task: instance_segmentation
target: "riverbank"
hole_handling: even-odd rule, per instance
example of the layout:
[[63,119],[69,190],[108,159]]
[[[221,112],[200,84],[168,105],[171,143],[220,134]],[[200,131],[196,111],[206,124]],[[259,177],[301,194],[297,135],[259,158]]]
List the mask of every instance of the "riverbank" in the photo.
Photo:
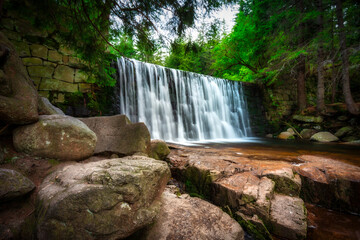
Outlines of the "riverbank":
[[[224,208],[229,208],[234,215],[246,212],[249,217],[264,215],[260,218],[272,236],[287,237],[275,229],[279,224],[274,220],[272,204],[276,204],[273,200],[278,194],[296,198],[296,193],[305,202],[304,206],[307,210],[306,220],[307,226],[307,239],[319,239],[319,237],[332,237],[336,235],[336,239],[357,239],[360,233],[356,226],[348,223],[360,220],[358,215],[348,214],[350,212],[359,214],[358,203],[360,175],[360,158],[357,153],[359,146],[328,143],[316,143],[274,140],[258,139],[257,141],[234,143],[203,143],[196,146],[185,146],[170,144],[172,150],[169,159],[173,177],[184,182],[186,190],[199,195]],[[266,209],[267,215],[262,212],[264,205],[259,204],[259,194],[249,203],[244,203],[244,195],[249,196],[247,187],[240,181],[246,173],[251,175],[253,188],[257,183],[256,178],[260,179],[269,178],[275,183],[275,189],[267,195],[270,200]],[[243,222],[242,226],[249,231],[248,222]],[[329,215],[333,219],[340,219],[335,221],[328,221]],[[243,210],[245,205],[247,208],[247,212]],[[251,182],[247,176],[247,183]],[[290,230],[295,227],[288,226]]]

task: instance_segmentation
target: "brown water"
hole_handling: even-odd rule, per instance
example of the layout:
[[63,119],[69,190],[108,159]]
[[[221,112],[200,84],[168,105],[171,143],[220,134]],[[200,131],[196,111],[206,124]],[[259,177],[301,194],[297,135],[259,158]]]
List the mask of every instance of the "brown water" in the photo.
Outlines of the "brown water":
[[[360,145],[352,145],[332,143],[316,143],[292,141],[285,141],[273,139],[252,139],[254,140],[235,143],[198,143],[197,146],[184,147],[196,151],[202,149],[206,150],[204,154],[223,156],[238,156],[245,155],[250,156],[255,159],[269,159],[283,161],[296,161],[297,157],[301,155],[312,155],[325,157],[356,166],[360,166]],[[306,204],[308,212],[308,234],[307,239],[314,240],[322,239],[327,240],[360,240],[360,216],[334,211],[318,206],[311,204]]]

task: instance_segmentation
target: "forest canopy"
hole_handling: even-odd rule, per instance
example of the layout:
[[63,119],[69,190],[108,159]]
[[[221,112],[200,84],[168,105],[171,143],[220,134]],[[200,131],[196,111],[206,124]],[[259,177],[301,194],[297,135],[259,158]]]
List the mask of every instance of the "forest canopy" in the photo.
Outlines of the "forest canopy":
[[[14,9],[31,20],[37,26],[46,29],[55,29],[54,33],[58,36],[70,47],[74,48],[80,57],[89,63],[89,71],[94,73],[98,86],[114,85],[112,62],[118,56],[129,57],[174,68],[205,74],[237,81],[259,82],[267,86],[281,83],[290,78],[296,82],[298,93],[298,106],[301,111],[309,104],[316,105],[318,112],[324,112],[325,102],[345,101],[351,113],[358,114],[359,110],[353,99],[351,88],[360,88],[360,3],[354,0],[318,0],[314,1],[304,0],[250,0],[244,1],[222,0],[45,0],[14,0],[6,2],[6,8]],[[215,18],[213,23],[202,25],[197,38],[184,34],[186,29],[193,26],[199,18],[200,10],[208,14],[227,4],[239,8],[232,31],[227,34],[224,30],[224,23]],[[160,50],[168,46],[168,54],[164,59]],[[175,37],[169,38],[163,34],[164,30],[173,33]],[[312,90],[309,85],[317,87]]]

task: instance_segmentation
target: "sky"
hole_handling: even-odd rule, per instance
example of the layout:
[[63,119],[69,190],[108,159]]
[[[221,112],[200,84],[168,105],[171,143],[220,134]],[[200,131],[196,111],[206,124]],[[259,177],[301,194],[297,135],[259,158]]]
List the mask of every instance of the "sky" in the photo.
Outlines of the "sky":
[[220,21],[225,20],[226,32],[226,33],[230,33],[230,32],[235,24],[235,19],[239,9],[239,7],[236,3],[236,5],[225,7],[225,6],[220,9],[219,10],[212,13],[210,17],[202,18],[204,19],[199,19],[197,20],[195,28],[192,28],[187,30],[187,34],[191,34],[192,38],[192,39],[196,39],[198,35],[198,30],[197,32],[196,27],[200,27],[203,23],[212,23],[215,19],[219,19]]

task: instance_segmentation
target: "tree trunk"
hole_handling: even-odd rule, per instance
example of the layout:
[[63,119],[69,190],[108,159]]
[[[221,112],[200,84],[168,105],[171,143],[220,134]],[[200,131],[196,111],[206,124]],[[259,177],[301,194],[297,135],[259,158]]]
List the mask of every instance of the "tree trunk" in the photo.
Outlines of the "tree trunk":
[[298,75],[297,82],[298,106],[300,111],[306,108],[306,96],[305,77],[305,58],[304,56],[300,56],[299,62]]
[[331,92],[332,90],[331,102],[334,103],[335,103],[336,99],[337,87],[337,78],[336,69],[334,65],[334,62],[332,62],[333,66],[331,70],[331,77],[332,87]]
[[[306,56],[302,55],[299,58],[299,66],[297,70],[298,73],[297,78],[297,93],[298,107],[300,111],[301,111],[306,108],[306,94],[305,75],[306,71],[305,66],[305,57]],[[304,42],[304,37],[305,27],[304,22],[300,23],[300,30],[299,30],[301,35],[300,40],[300,46],[303,46]],[[303,0],[299,0],[298,5],[298,7],[301,13],[301,17],[305,17],[303,16],[304,10],[304,2]]]
[[319,18],[318,16],[319,32],[320,36],[319,37],[318,47],[317,66],[317,73],[318,77],[317,86],[317,102],[316,111],[322,113],[325,109],[324,92],[325,94],[324,81],[323,52],[323,47],[322,34],[324,21],[323,16],[323,11],[322,0],[318,0],[318,9],[320,13]]
[[359,114],[359,109],[357,105],[354,101],[352,97],[350,88],[349,69],[349,63],[346,44],[346,36],[344,26],[343,13],[342,4],[342,0],[336,0],[336,11],[338,22],[339,32],[340,48],[340,52],[342,64],[342,84],[343,92],[348,111],[352,114]]

